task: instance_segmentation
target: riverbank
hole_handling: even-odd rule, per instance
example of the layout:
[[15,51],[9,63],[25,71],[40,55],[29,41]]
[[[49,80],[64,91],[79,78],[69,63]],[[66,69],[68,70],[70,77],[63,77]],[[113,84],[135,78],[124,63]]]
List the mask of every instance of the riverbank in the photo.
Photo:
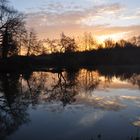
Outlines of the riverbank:
[[140,66],[140,48],[136,47],[138,48],[120,48],[104,49],[100,49],[95,51],[75,52],[63,53],[59,53],[49,54],[37,56],[32,56],[28,57],[24,56],[17,56],[5,59],[6,60],[0,60],[0,71],[18,71],[35,70],[43,68],[73,68],[90,67],[106,65],[107,66],[132,66]]

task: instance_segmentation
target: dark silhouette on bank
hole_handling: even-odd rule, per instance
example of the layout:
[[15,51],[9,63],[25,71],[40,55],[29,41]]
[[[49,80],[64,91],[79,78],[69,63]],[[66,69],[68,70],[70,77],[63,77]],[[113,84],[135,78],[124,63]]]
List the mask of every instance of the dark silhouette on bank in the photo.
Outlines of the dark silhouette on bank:
[[5,60],[0,60],[0,71],[13,71],[38,70],[42,68],[61,68],[79,68],[92,66],[109,65],[115,66],[113,65],[120,66],[118,65],[125,66],[133,66],[135,65],[140,66],[140,48],[136,47],[132,47],[128,48],[119,48],[103,49],[99,49],[95,51],[76,52],[62,53],[58,53],[46,55],[36,56],[32,56],[28,57],[24,56],[19,56],[11,57]]

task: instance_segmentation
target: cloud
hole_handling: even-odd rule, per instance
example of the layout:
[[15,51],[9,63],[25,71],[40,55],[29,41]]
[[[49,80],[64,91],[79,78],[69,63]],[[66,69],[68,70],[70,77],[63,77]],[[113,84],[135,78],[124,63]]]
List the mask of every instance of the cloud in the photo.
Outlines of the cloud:
[[140,107],[140,96],[121,96],[120,99],[125,100],[127,100],[132,102],[138,106],[136,107]]
[[80,119],[79,124],[85,126],[91,126],[96,123],[104,117],[105,113],[106,112],[100,111],[96,111],[90,114],[85,115],[84,117]]
[[47,23],[51,23],[52,25],[57,24],[66,24],[71,23],[69,24],[76,23],[74,24],[79,23],[80,25],[80,22],[77,22],[83,19],[86,19],[92,16],[93,18],[101,15],[106,13],[107,14],[112,14],[116,13],[120,11],[122,7],[118,4],[117,3],[115,4],[107,5],[103,5],[91,7],[87,9],[71,10],[70,7],[68,11],[66,11],[63,8],[63,5],[55,4],[51,4],[51,6],[49,6],[53,9],[60,9],[59,8],[63,9],[61,12],[57,11],[59,12],[50,11],[50,10],[34,12],[35,13],[29,13],[27,14],[28,20],[35,18],[37,20],[46,18],[47,22]]
[[140,97],[136,96],[121,96],[122,99],[124,99],[132,101],[140,101]]
[[137,127],[140,127],[140,120],[133,122],[132,124]]
[[140,9],[138,8],[136,9],[128,9],[130,10],[126,9],[128,10],[124,13],[120,15],[119,19],[122,20],[131,20],[140,19]]
[[[64,32],[68,34],[73,36],[82,34],[84,32],[91,32],[95,34],[96,35],[104,35],[117,33],[126,32],[124,33],[129,32],[129,34],[137,34],[140,30],[140,26],[138,25],[123,25],[119,26],[117,25],[113,25],[113,21],[114,22],[118,24],[121,16],[122,20],[129,18],[133,18],[122,14],[126,7],[118,3],[106,4],[91,5],[90,7],[80,7],[80,6],[73,3],[70,5],[65,3],[63,4],[59,2],[55,3],[51,3],[47,5],[45,4],[37,11],[29,11],[26,13],[27,17],[27,23],[28,27],[31,27],[35,29],[39,34],[40,38],[53,37],[58,37],[61,32]],[[116,20],[116,17],[118,17],[118,20]],[[138,15],[140,13],[137,13],[137,17]]]
[[84,103],[86,105],[93,106],[93,107],[98,109],[107,110],[118,111],[125,108],[126,107],[125,105],[121,103],[120,97],[110,97],[112,96],[105,97],[93,95],[89,95],[88,97],[88,95],[83,93],[83,94],[78,95],[77,100],[78,103],[81,104],[79,103]]

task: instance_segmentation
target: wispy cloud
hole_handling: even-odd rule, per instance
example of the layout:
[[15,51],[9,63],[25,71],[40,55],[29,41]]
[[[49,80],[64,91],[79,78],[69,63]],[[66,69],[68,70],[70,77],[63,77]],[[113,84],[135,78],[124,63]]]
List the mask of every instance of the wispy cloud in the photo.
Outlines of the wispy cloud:
[[[58,36],[61,32],[65,32],[71,35],[78,35],[86,31],[88,32],[88,31],[92,32],[96,35],[101,35],[112,34],[116,33],[127,32],[132,35],[133,34],[137,34],[140,30],[139,21],[140,23],[139,19],[140,13],[138,8],[137,11],[131,11],[134,13],[130,15],[128,10],[126,6],[119,3],[116,3],[104,4],[104,1],[101,1],[96,4],[94,2],[94,6],[93,3],[89,0],[85,0],[92,4],[89,6],[90,5],[82,6],[77,4],[73,2],[69,3],[70,4],[59,2],[49,3],[45,3],[37,9],[35,10],[28,10],[26,13],[28,26],[31,27],[35,28],[40,35],[40,37],[53,36]],[[132,19],[136,20],[136,22],[129,22],[129,20],[133,20]]]
[[79,124],[81,125],[88,126],[86,127],[91,126],[99,121],[104,117],[105,113],[104,111],[96,111],[92,113],[84,116],[84,117],[80,119]]
[[85,105],[92,106],[95,108],[97,108],[103,110],[110,110],[117,111],[125,108],[127,106],[125,105],[121,102],[120,97],[110,97],[112,96],[108,97],[110,96],[106,97],[93,95],[89,95],[88,97],[88,95],[84,93],[79,95],[78,94],[77,101],[80,105],[81,101],[83,104],[83,101]]

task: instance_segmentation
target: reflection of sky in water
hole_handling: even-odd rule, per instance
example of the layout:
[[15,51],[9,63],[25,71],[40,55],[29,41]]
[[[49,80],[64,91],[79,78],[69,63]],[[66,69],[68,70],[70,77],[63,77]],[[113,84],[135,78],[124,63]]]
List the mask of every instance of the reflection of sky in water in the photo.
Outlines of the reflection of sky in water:
[[[34,73],[29,79],[25,78],[22,82],[22,89],[24,93],[28,95],[25,99],[21,95],[20,100],[25,100],[25,103],[29,101],[29,105],[27,111],[29,115],[30,122],[27,124],[21,125],[17,131],[11,135],[6,138],[9,140],[28,139],[32,139],[36,140],[40,139],[45,140],[47,139],[52,140],[70,140],[97,139],[110,140],[108,139],[119,140],[126,139],[128,140],[137,136],[137,129],[140,125],[140,92],[138,82],[133,81],[139,81],[139,75],[133,75],[130,77],[126,77],[122,76],[118,77],[115,76],[111,77],[106,77],[100,74],[96,71],[92,72],[90,71],[82,70],[76,74],[71,73],[71,74],[64,72],[60,74],[44,73],[40,72],[38,73]],[[37,93],[33,96],[35,91]]]

